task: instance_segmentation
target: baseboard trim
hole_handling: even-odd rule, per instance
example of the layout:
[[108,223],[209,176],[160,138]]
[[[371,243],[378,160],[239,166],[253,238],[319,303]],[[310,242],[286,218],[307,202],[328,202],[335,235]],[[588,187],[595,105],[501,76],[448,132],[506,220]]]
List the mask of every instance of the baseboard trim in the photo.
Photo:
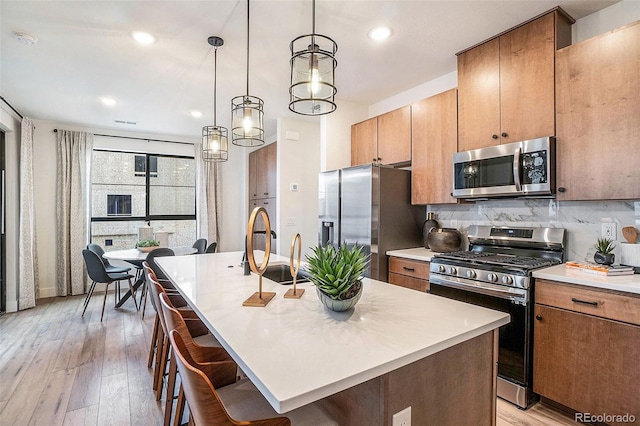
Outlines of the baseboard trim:
[[6,312],[17,312],[18,310],[18,305],[17,301],[13,301],[7,300],[6,303]]
[[41,299],[55,297],[57,296],[57,291],[55,287],[47,287],[45,288],[39,288],[39,295],[38,299]]

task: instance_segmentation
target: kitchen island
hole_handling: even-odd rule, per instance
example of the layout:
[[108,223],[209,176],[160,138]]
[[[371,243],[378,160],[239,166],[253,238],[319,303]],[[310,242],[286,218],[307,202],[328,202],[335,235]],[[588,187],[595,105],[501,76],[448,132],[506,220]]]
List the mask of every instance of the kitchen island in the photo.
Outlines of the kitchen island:
[[[272,291],[277,294],[265,308],[243,307],[241,303],[258,289],[257,275],[244,276],[240,266],[241,252],[158,258],[157,262],[212,332],[278,413],[283,413],[318,400],[336,417],[340,425],[392,425],[392,415],[410,406],[412,424],[495,424],[497,339],[497,329],[510,321],[507,314],[367,279],[363,279],[364,289],[362,297],[353,310],[340,313],[325,310],[310,282],[299,285],[307,290],[301,299],[283,299],[288,287],[263,279],[263,291]],[[288,258],[272,255],[270,263],[288,263]]]

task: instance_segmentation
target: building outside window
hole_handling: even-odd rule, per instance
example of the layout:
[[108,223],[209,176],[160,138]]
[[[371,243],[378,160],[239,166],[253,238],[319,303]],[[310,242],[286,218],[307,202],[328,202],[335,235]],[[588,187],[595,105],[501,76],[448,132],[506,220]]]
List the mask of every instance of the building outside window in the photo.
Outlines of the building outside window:
[[169,246],[191,246],[196,238],[196,178],[195,161],[193,157],[174,156],[157,154],[145,154],[103,150],[94,150],[91,171],[92,196],[91,201],[91,241],[101,245],[108,251],[134,248],[138,238],[138,230],[148,220],[155,232],[166,232],[168,236]]

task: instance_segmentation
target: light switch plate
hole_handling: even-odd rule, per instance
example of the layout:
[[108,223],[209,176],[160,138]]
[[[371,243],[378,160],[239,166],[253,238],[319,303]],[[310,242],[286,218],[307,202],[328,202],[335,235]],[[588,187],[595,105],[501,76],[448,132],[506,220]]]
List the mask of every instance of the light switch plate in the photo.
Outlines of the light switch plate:
[[286,226],[295,226],[296,224],[296,218],[294,217],[287,217],[286,220]]
[[290,191],[294,192],[298,191],[298,184],[296,183],[290,183]]
[[392,417],[392,426],[411,426],[411,406],[410,406],[396,413]]

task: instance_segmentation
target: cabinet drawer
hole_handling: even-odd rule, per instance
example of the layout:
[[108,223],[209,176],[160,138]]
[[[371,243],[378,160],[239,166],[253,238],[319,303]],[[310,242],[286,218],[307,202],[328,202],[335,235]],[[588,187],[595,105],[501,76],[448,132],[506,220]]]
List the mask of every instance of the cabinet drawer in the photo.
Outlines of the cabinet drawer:
[[425,262],[405,259],[391,256],[389,259],[389,272],[412,277],[425,280],[429,280],[429,262]]
[[535,292],[536,303],[593,315],[601,317],[625,322],[640,325],[640,297],[636,297],[603,290],[584,288],[586,287],[543,280],[536,280],[536,288]]
[[392,284],[424,292],[429,292],[429,282],[426,280],[416,278],[404,275],[402,275],[390,272],[389,275],[389,283]]

